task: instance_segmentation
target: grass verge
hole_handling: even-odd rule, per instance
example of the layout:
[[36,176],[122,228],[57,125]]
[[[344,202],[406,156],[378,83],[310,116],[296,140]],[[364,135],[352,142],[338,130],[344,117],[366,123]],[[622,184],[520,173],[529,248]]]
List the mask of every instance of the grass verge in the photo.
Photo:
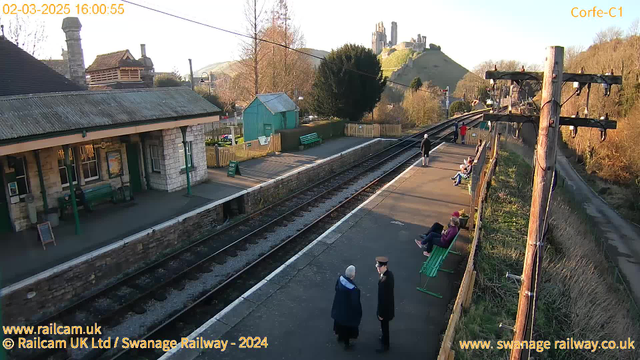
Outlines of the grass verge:
[[[540,352],[533,351],[532,355],[539,359],[637,359],[640,355],[639,350],[570,350],[554,349],[554,341],[570,338],[577,340],[613,340],[617,342],[636,339],[640,331],[628,297],[608,274],[607,263],[599,249],[597,240],[587,221],[563,191],[556,189],[551,207],[550,223],[542,270],[543,280],[537,302],[534,340],[551,340],[551,349]],[[512,326],[516,315],[519,285],[516,281],[505,277],[506,272],[520,274],[522,269],[528,225],[531,196],[532,169],[518,154],[501,150],[497,169],[489,192],[481,239],[478,248],[476,268],[477,274],[471,308],[466,311],[458,324],[453,348],[458,359],[509,359],[509,351],[497,349],[497,340],[511,341],[512,332],[498,328],[500,323]],[[459,340],[492,340],[494,348],[481,350],[461,350]]]

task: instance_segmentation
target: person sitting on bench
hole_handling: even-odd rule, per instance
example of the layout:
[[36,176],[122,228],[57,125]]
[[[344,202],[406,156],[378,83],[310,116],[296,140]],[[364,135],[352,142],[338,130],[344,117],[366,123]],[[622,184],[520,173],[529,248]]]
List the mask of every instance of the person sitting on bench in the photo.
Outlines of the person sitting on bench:
[[461,171],[460,171],[450,179],[454,180],[454,186],[458,186],[463,178],[466,179],[470,176],[472,171],[473,165],[473,160],[469,159],[467,161],[466,167],[465,165],[461,165]]
[[[420,235],[420,238],[424,240],[431,232],[439,234],[444,233],[444,227],[441,223],[437,222],[435,222],[429,229],[426,233]],[[451,217],[459,218],[460,216],[458,211],[456,211],[451,214]]]
[[422,241],[415,239],[416,244],[423,250],[423,254],[428,257],[432,250],[434,245],[444,248],[448,248],[451,243],[457,234],[459,230],[459,218],[455,217],[451,217],[450,219],[448,228],[440,233],[433,232],[429,232],[426,236]]

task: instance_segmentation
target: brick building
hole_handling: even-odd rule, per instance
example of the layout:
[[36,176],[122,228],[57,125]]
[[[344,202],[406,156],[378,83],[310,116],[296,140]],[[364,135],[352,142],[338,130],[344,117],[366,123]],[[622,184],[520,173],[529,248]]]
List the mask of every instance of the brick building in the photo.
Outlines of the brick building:
[[[55,218],[61,211],[59,204],[66,194],[78,187],[85,191],[107,186],[114,190],[127,183],[133,193],[150,189],[174,191],[187,187],[187,168],[191,185],[201,182],[207,178],[203,123],[218,121],[220,110],[188,88],[131,89],[98,91],[88,91],[25,52],[9,41],[0,37],[0,77],[7,86],[0,87],[0,184],[0,231],[21,231],[43,220]],[[37,218],[30,217],[29,209],[30,198],[37,212]]]

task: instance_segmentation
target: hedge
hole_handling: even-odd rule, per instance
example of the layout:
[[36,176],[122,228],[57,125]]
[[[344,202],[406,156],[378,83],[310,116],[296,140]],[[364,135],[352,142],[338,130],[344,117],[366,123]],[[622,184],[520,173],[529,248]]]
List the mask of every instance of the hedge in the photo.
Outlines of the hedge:
[[307,135],[316,132],[318,136],[324,140],[331,138],[344,136],[344,120],[328,120],[326,121],[318,121],[307,124],[304,124],[297,128],[292,129],[276,130],[276,133],[281,134],[281,143],[282,151],[294,151],[299,149],[301,136]]

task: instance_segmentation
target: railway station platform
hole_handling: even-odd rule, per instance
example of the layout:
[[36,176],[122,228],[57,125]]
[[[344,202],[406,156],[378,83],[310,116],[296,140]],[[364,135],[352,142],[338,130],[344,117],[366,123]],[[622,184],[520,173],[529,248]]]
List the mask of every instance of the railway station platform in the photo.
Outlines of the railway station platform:
[[240,163],[242,175],[231,178],[226,175],[227,169],[209,169],[209,180],[192,187],[192,196],[186,197],[186,189],[170,193],[153,190],[136,193],[133,201],[120,204],[107,204],[100,206],[88,216],[84,211],[79,211],[81,234],[76,235],[73,217],[69,216],[53,229],[56,245],[49,243],[44,250],[34,229],[26,230],[21,232],[0,234],[0,289],[10,286],[62,264],[81,257],[117,242],[125,238],[199,208],[221,200],[265,182],[323,161],[335,155],[345,152],[372,141],[385,141],[381,139],[343,137],[327,141],[321,145],[297,152],[277,154]]
[[[454,270],[453,274],[442,272],[429,282],[430,289],[443,295],[442,299],[418,291],[419,269],[426,258],[413,241],[435,221],[446,224],[452,212],[464,209],[468,214],[470,199],[466,186],[453,187],[451,179],[464,159],[474,153],[474,145],[442,144],[431,152],[429,167],[413,166],[323,234],[310,245],[220,313],[191,334],[189,338],[196,338],[228,340],[230,344],[224,352],[212,349],[205,351],[175,348],[160,359],[184,360],[189,359],[207,360],[218,359],[343,359],[385,357],[397,359],[435,359],[440,347],[440,336],[446,328],[449,316],[449,304],[455,298],[463,273],[470,240],[469,231],[463,228],[455,247],[463,256],[449,254],[441,268]],[[356,267],[355,282],[360,289],[363,314],[359,338],[352,342],[354,348],[346,352],[334,335],[331,310],[336,280],[351,263]],[[380,324],[376,315],[378,274],[375,267],[376,256],[387,256],[395,279],[395,317],[390,324],[390,352],[376,355],[375,351],[379,346]],[[256,349],[238,349],[241,337],[267,337],[268,348]]]

